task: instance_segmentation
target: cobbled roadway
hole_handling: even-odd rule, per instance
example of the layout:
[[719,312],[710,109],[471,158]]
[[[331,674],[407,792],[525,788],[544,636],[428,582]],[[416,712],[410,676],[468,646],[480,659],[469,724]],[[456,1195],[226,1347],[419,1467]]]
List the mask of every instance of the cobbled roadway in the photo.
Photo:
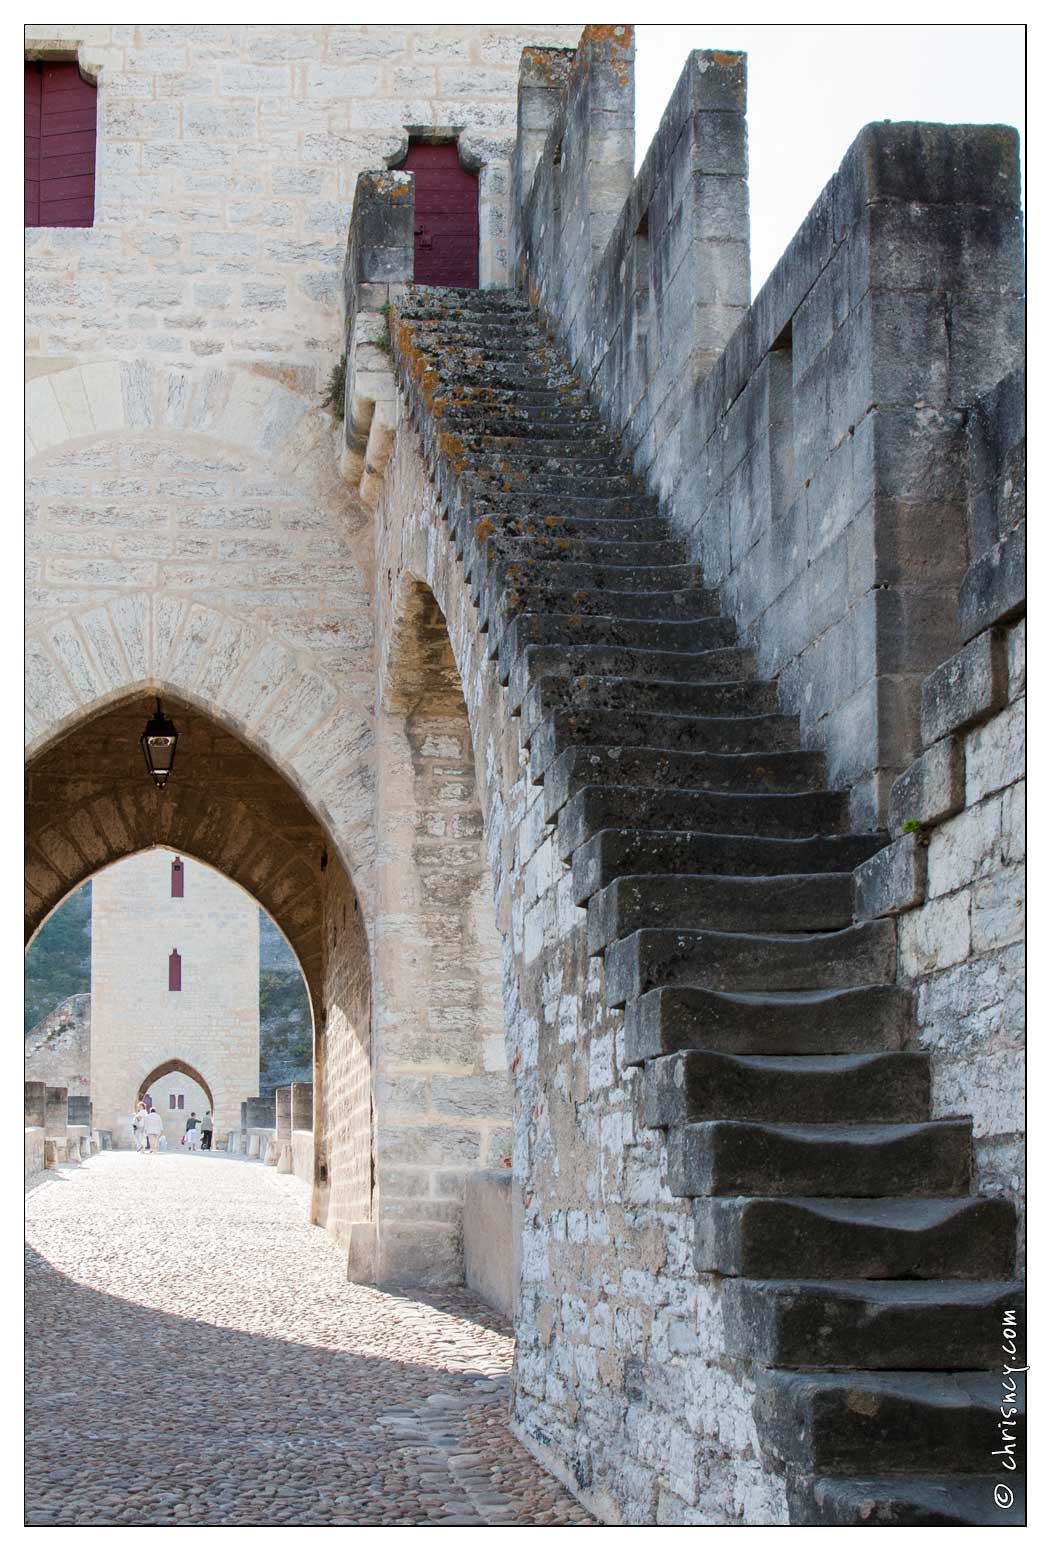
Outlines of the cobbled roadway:
[[27,1522],[34,1525],[557,1525],[594,1522],[516,1440],[507,1426],[512,1341],[509,1325],[463,1289],[390,1295],[345,1281],[343,1253],[306,1219],[309,1189],[296,1178],[226,1155],[144,1157],[117,1151],[36,1178],[28,1192]]

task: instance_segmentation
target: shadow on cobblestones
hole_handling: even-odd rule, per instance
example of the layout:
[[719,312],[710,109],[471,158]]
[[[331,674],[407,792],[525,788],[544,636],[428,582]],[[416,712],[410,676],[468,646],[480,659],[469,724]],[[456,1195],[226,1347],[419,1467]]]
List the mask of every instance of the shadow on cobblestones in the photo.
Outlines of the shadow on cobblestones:
[[[325,1236],[296,1218],[269,1172],[223,1178],[250,1218],[257,1218],[275,1194],[271,1219],[246,1262],[243,1233],[230,1229],[240,1271],[222,1262],[219,1244],[202,1256],[200,1237],[214,1231],[208,1200],[180,1221],[201,1171],[178,1158],[165,1169],[158,1216],[130,1224],[125,1210],[144,1175],[101,1157],[33,1193],[27,1259],[27,1522],[34,1525],[152,1525],[581,1524],[593,1522],[511,1435],[508,1426],[508,1325],[459,1288],[391,1295],[343,1281],[340,1253]],[[82,1208],[115,1183],[113,1222],[84,1218]],[[95,1230],[86,1245],[74,1247],[78,1221]],[[286,1326],[293,1340],[266,1331]],[[164,1222],[165,1203],[176,1219]]]

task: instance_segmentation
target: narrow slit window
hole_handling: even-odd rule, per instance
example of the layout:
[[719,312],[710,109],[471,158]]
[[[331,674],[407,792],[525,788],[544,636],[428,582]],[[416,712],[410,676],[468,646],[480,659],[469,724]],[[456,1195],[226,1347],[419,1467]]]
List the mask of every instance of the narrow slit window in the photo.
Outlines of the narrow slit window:
[[170,1110],[174,1110],[176,1107],[176,1096],[173,1092],[169,1096],[169,1106]]
[[184,1103],[185,1097],[183,1094],[179,1094],[177,1100],[177,1108],[180,1110],[184,1109]]
[[169,957],[169,992],[179,992],[182,988],[182,968],[181,957],[177,950],[173,949]]
[[184,898],[184,864],[180,858],[176,858],[171,865],[171,898]]

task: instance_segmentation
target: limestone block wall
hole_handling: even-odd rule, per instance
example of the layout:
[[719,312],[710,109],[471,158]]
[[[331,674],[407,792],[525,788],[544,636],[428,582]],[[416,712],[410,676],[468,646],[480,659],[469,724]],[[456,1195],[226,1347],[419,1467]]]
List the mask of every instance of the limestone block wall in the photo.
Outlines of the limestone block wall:
[[369,944],[360,904],[345,874],[328,865],[323,876],[323,948],[322,1008],[315,1008],[314,1094],[314,1202],[311,1219],[324,1226],[342,1244],[350,1243],[352,1223],[371,1220],[373,1188],[372,1017]]
[[[184,859],[184,898],[171,898],[171,852],[159,849],[144,852],[96,875],[92,892],[92,999],[91,1093],[97,1127],[111,1130],[118,1146],[131,1142],[130,1117],[142,1083],[159,1068],[176,1061],[189,1070],[155,1079],[149,1091],[176,1143],[190,1110],[207,1101],[195,1082],[198,1073],[211,1091],[218,1138],[239,1124],[241,1099],[259,1088],[258,958],[258,906],[240,888],[209,868]],[[169,992],[169,955],[176,948],[181,956],[182,990]],[[168,1091],[179,1092],[179,1078],[187,1078],[184,1115],[167,1110]]]
[[[29,739],[32,753],[142,683],[181,694],[266,752],[331,833],[367,912],[371,906],[372,558],[364,511],[338,475],[341,424],[320,402],[343,345],[339,287],[351,201],[358,172],[399,153],[409,126],[461,129],[489,168],[482,212],[483,271],[491,284],[506,263],[507,161],[513,139],[518,57],[527,42],[569,43],[575,27],[240,26],[30,24],[25,45],[32,56],[75,57],[98,85],[96,218],[93,228],[27,230]],[[65,848],[55,841],[55,866],[64,871]]]
[[921,699],[922,755],[894,782],[889,803],[893,843],[855,874],[856,916],[892,915],[898,920],[899,978],[916,993],[916,1045],[931,1052],[934,1114],[973,1117],[976,1185],[982,1193],[1007,1196],[1019,1206],[1019,1264],[1024,1263],[1024,1108],[1025,672],[1025,392],[1021,374],[1012,374],[978,402],[968,416],[968,530],[972,554],[959,599],[960,648],[924,681]]
[[876,124],[862,131],[750,308],[748,290],[744,62],[741,55],[705,51],[691,55],[644,165],[631,180],[631,29],[588,29],[551,118],[547,139],[516,216],[517,272],[622,436],[626,448],[757,653],[761,671],[778,678],[786,706],[800,714],[805,745],[826,750],[832,784],[851,788],[856,827],[882,823],[891,782],[920,750],[920,682],[955,644],[957,595],[967,561],[966,408],[1020,361],[1022,277],[1017,135],[1003,127]]
[[25,1037],[25,1078],[53,1085],[65,1086],[70,1095],[85,1096],[90,1092],[91,999],[90,993],[82,993],[65,999]]

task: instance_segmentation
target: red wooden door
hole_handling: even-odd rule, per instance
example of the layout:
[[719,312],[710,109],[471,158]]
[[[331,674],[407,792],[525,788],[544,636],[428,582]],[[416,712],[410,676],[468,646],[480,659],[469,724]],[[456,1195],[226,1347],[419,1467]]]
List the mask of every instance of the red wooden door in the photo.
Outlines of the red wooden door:
[[26,226],[89,226],[93,225],[97,94],[95,86],[83,79],[75,62],[30,62],[25,64],[26,162],[25,172]]
[[456,145],[412,144],[403,167],[415,175],[414,279],[418,284],[478,288],[478,176],[465,171],[460,165]]

